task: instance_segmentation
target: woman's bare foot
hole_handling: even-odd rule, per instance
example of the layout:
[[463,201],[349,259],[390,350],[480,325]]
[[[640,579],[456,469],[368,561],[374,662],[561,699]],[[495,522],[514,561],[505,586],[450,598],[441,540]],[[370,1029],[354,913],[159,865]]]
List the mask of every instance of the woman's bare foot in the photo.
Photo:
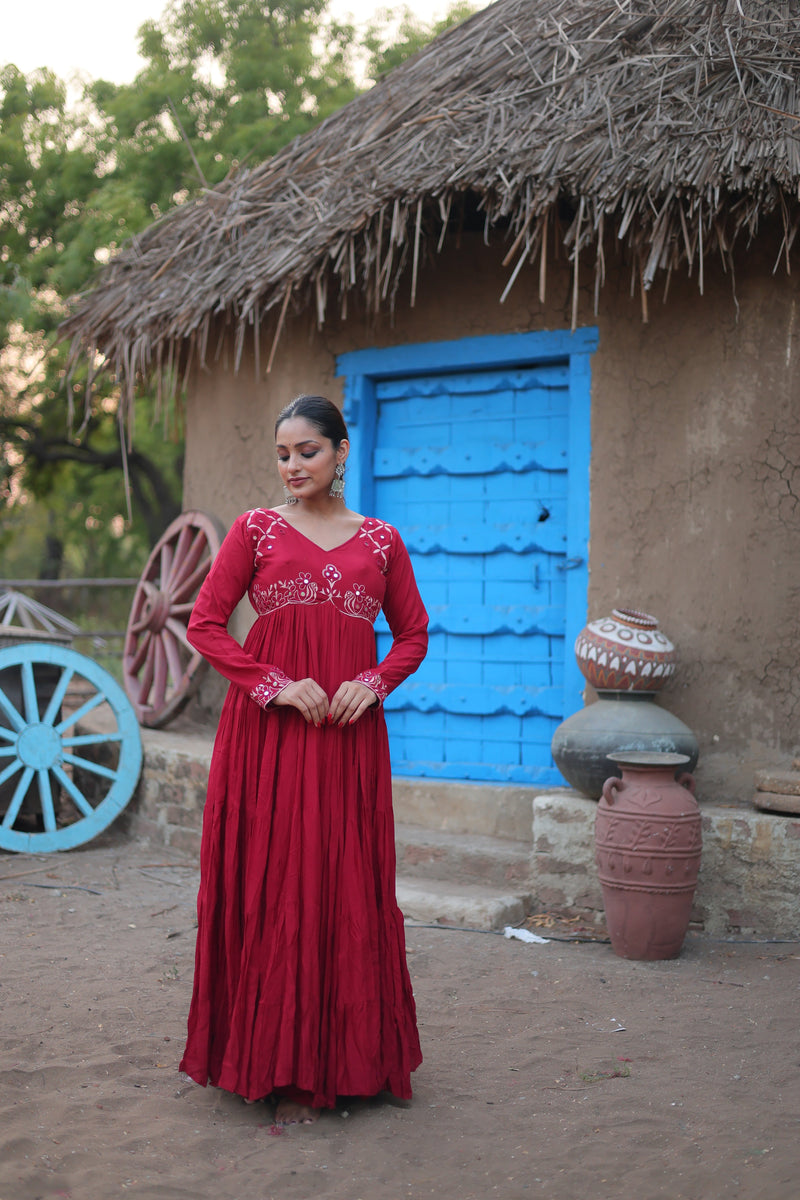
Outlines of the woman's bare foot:
[[319,1118],[320,1110],[284,1097],[279,1100],[275,1115],[275,1124],[280,1125],[304,1124],[309,1125],[315,1123]]

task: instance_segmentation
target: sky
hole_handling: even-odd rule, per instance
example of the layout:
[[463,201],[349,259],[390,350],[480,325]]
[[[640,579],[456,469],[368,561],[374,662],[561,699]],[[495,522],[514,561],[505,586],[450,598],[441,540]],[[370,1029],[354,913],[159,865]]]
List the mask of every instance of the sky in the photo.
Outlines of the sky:
[[[120,0],[118,5],[105,0],[36,0],[31,11],[21,2],[6,6],[0,26],[0,66],[11,62],[25,73],[43,65],[67,81],[77,72],[93,78],[105,78],[117,83],[130,82],[143,64],[136,53],[138,28],[145,20],[160,19],[167,0]],[[400,7],[400,0],[333,0],[330,10],[338,16],[352,15],[357,23],[364,21],[380,8]],[[441,15],[447,8],[446,0],[404,0],[410,7],[426,20]]]

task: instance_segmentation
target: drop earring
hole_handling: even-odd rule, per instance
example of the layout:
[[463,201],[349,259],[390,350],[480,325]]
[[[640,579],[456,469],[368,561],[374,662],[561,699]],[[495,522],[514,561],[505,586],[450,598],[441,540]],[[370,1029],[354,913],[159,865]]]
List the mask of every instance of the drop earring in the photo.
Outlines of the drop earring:
[[335,474],[330,487],[329,495],[344,502],[344,495],[345,487],[344,478],[345,470],[343,462],[339,462],[336,467]]

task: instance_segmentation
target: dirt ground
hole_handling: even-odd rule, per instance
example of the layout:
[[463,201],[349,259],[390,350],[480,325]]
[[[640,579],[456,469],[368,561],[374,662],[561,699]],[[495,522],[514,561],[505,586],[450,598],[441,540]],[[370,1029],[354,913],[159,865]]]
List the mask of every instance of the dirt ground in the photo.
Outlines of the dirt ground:
[[[798,1038],[800,944],[721,942],[691,933],[678,960],[655,963],[626,962],[602,942],[525,944],[496,935],[409,926],[408,950],[425,1056],[410,1106],[373,1099],[325,1115],[316,1126],[277,1130],[268,1105],[245,1106],[236,1096],[198,1087],[177,1072],[191,987],[197,871],[193,863],[107,835],[82,850],[51,856],[0,855],[0,1200],[108,1200],[119,1195],[156,1200],[378,1200],[555,1198],[796,1200],[800,1183],[800,1050]],[[574,926],[558,924],[540,931],[568,939]]]

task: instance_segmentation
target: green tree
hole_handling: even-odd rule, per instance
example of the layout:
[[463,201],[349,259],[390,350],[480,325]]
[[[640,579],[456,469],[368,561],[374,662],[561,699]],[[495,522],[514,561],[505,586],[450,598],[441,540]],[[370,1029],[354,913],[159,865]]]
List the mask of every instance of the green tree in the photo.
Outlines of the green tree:
[[172,0],[159,22],[146,22],[138,33],[144,66],[132,84],[90,81],[77,102],[69,103],[65,85],[47,68],[24,75],[12,65],[0,68],[0,441],[4,453],[0,481],[0,554],[22,574],[92,573],[137,574],[150,546],[180,506],[181,441],[173,428],[167,437],[153,397],[144,393],[137,407],[136,435],[128,454],[134,519],[128,521],[114,382],[101,374],[91,385],[91,416],[84,418],[85,373],[66,381],[66,348],[56,340],[69,296],[88,288],[98,268],[128,239],[175,205],[219,181],[247,161],[260,163],[354,97],[359,89],[424,44],[443,25],[466,15],[461,4],[441,23],[426,26],[404,9],[397,20],[382,12],[360,35],[352,24],[331,19],[324,0]]
[[479,6],[471,3],[467,0],[454,0],[442,18],[428,23],[421,21],[407,5],[377,10],[364,31],[362,46],[367,55],[366,74],[370,80],[376,81],[428,44],[432,39],[454,24],[459,24],[476,11]]

